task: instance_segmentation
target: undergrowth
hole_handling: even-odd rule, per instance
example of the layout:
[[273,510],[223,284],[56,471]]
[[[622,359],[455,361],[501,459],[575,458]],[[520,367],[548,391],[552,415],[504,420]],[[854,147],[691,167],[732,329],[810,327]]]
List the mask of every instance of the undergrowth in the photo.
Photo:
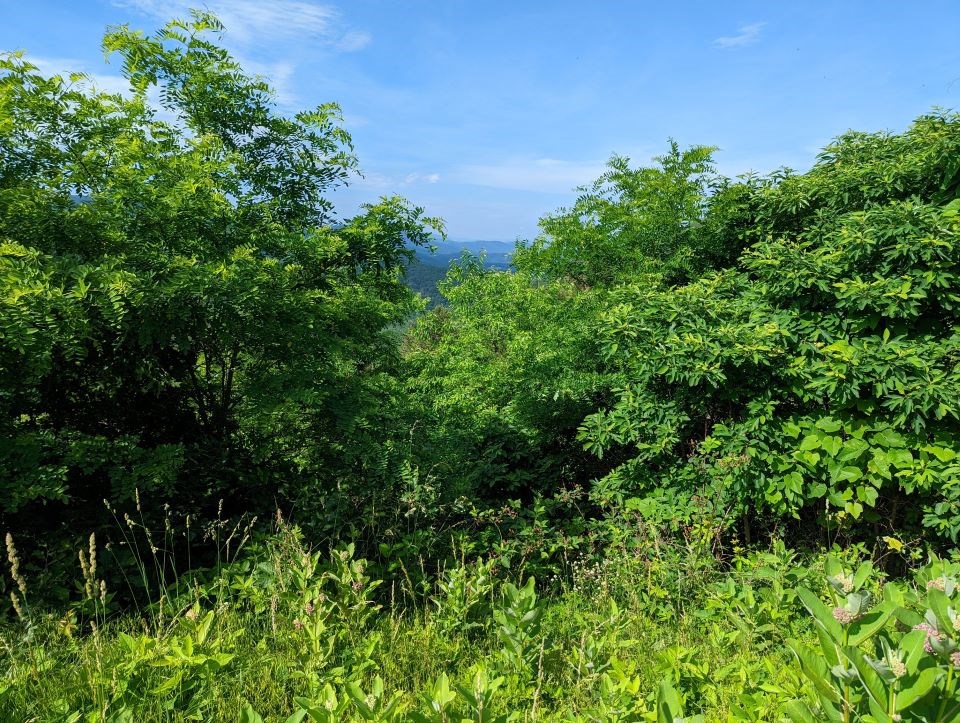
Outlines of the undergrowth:
[[954,671],[958,663],[955,564],[934,557],[915,571],[915,579],[889,583],[858,547],[819,556],[801,556],[778,543],[763,551],[742,551],[723,563],[706,550],[636,530],[600,555],[585,557],[549,584],[513,579],[491,559],[464,556],[434,576],[428,589],[403,573],[385,577],[388,566],[358,559],[351,544],[324,551],[311,549],[298,529],[279,518],[273,534],[251,540],[211,575],[185,575],[137,612],[113,612],[107,583],[98,577],[96,538],[79,554],[82,598],[63,615],[33,608],[14,539],[6,538],[15,616],[0,631],[0,706],[4,720],[133,721],[169,720],[278,721],[492,721],[537,720],[620,721],[728,720],[953,721],[960,716]]

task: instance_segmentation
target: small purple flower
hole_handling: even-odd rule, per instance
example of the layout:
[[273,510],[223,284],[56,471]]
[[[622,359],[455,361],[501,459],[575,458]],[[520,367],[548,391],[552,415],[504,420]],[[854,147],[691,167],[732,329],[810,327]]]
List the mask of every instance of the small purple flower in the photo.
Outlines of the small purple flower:
[[316,610],[312,601],[308,601],[305,606],[305,611],[308,616],[312,616]]
[[304,627],[302,622],[298,619],[293,620],[293,626],[295,630],[300,631]]
[[954,667],[960,668],[960,651],[954,651],[950,656],[950,660]]

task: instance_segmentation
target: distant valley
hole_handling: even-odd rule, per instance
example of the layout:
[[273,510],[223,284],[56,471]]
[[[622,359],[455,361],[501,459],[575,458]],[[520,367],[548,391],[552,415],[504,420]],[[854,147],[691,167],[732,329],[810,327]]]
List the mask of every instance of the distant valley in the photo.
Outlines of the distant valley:
[[451,264],[461,258],[464,252],[479,256],[483,255],[485,268],[508,270],[510,263],[510,258],[514,250],[514,243],[499,241],[467,240],[446,240],[436,242],[434,252],[419,247],[415,249],[416,257],[407,267],[407,283],[409,287],[430,299],[430,306],[443,302],[436,285],[444,278]]

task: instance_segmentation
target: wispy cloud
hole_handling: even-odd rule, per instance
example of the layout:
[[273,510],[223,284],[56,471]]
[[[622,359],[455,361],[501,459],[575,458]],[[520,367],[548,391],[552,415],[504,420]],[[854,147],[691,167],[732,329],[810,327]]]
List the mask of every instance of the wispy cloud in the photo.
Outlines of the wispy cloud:
[[441,175],[437,173],[427,173],[411,172],[402,177],[389,175],[376,172],[364,172],[362,177],[353,184],[358,187],[381,191],[397,190],[419,184],[437,184],[441,179]]
[[576,162],[547,158],[538,159],[516,159],[490,165],[465,165],[458,171],[456,180],[463,183],[504,189],[556,193],[564,193],[591,182],[604,172],[605,164],[599,161]]
[[362,31],[350,31],[345,34],[335,44],[335,48],[343,52],[354,52],[362,49],[372,42],[372,37],[368,32]]
[[[369,33],[344,28],[337,8],[331,5],[312,2],[307,0],[209,0],[204,6],[217,15],[226,27],[228,39],[245,46],[261,45],[313,38],[341,52],[353,52],[367,46],[371,40]],[[191,7],[198,6],[197,0],[114,0],[115,5],[137,10],[158,20],[165,21],[174,16],[186,17]]]
[[404,178],[404,183],[408,185],[420,182],[424,183],[433,184],[437,183],[440,179],[440,174],[436,173],[425,174],[411,173]]
[[744,25],[739,28],[736,35],[720,37],[714,40],[714,45],[721,48],[733,48],[753,44],[758,40],[765,23],[761,22],[757,22]]

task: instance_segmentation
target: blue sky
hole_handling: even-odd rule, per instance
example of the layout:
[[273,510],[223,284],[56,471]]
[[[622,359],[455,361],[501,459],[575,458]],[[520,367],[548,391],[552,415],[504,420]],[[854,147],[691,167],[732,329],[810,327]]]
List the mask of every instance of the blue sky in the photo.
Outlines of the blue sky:
[[[574,187],[593,180],[614,151],[643,164],[664,150],[670,136],[682,144],[718,145],[717,167],[726,174],[810,166],[819,147],[845,130],[900,130],[935,105],[960,110],[960,3],[953,1],[794,2],[582,2],[341,0],[208,0],[202,5],[218,13],[229,29],[224,41],[249,69],[272,78],[284,107],[293,110],[332,100],[341,104],[365,175],[334,195],[344,215],[379,195],[399,193],[445,219],[452,238],[508,240],[536,235],[538,217],[574,200]],[[104,63],[98,45],[106,24],[126,22],[149,31],[200,0],[0,0],[0,50],[24,49],[46,71],[82,69],[106,88],[116,88],[118,68]]]

